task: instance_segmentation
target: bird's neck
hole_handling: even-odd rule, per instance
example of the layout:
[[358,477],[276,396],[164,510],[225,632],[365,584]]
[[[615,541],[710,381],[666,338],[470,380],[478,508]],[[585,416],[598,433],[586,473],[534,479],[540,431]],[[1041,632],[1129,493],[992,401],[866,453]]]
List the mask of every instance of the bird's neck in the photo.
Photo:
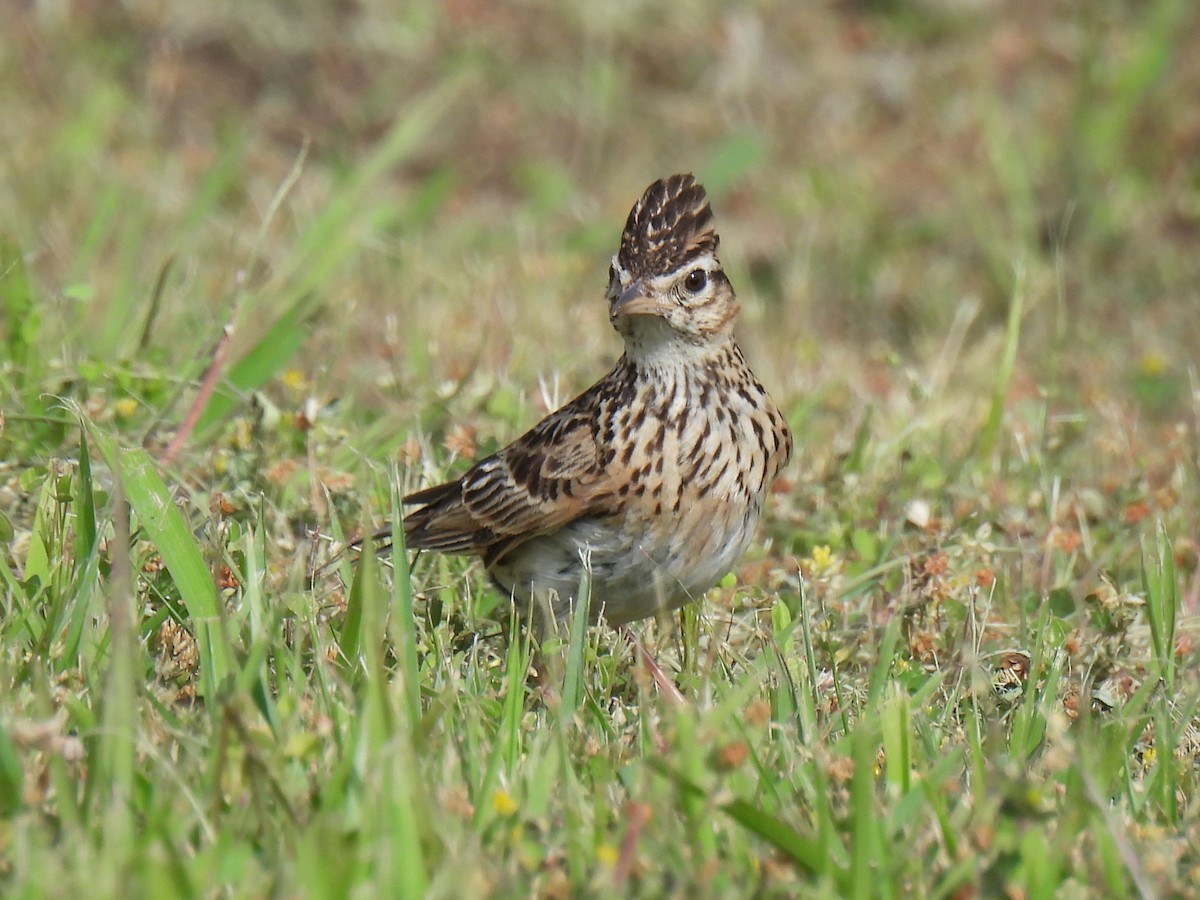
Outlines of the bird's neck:
[[681,334],[662,323],[653,322],[625,337],[625,358],[628,364],[639,370],[665,372],[710,366],[713,362],[734,356],[740,359],[740,352],[730,331],[715,336],[695,337]]

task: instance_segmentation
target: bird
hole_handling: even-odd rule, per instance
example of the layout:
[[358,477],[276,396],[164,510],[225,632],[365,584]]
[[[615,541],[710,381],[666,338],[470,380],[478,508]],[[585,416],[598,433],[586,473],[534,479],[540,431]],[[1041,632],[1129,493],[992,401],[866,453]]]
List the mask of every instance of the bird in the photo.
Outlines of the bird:
[[608,374],[504,448],[474,464],[459,478],[404,496],[403,532],[406,548],[478,557],[498,589],[520,609],[556,626],[566,621],[577,604],[583,571],[588,571],[588,619],[618,626],[672,611],[700,597],[732,569],[752,540],[771,486],[791,458],[793,440],[785,418],[750,368],[733,334],[741,304],[718,257],[719,239],[707,193],[691,174],[676,174],[650,184],[631,209],[609,270],[606,292],[609,322],[623,340],[624,352]]

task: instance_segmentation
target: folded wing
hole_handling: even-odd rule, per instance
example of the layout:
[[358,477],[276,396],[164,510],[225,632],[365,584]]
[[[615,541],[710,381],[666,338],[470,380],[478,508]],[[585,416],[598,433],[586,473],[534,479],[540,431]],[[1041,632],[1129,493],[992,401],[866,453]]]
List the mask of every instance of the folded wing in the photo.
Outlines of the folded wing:
[[612,480],[598,444],[598,424],[594,393],[589,391],[554,413],[508,447],[479,462],[456,481],[419,491],[404,498],[404,504],[420,507],[405,515],[405,538],[407,547],[455,553],[475,553],[494,561],[529,538],[555,530],[583,516],[604,515],[613,512]]

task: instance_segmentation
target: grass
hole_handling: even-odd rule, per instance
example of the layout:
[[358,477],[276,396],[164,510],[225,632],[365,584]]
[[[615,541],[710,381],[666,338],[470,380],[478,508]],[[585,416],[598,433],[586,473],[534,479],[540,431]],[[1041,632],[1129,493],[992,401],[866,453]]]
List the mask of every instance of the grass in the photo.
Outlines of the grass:
[[[181,4],[22,8],[0,74],[6,121],[0,168],[0,884],[6,896],[616,894],[899,896],[1181,895],[1200,879],[1199,520],[1196,107],[1200,19],[1179,0],[1022,10],[964,4],[824,4],[731,10],[408,4],[363,3],[216,9],[201,23]],[[741,338],[758,373],[784,407],[799,443],[758,544],[700,606],[638,631],[688,699],[681,707],[660,696],[619,634],[574,623],[537,656],[475,564],[392,549],[334,557],[332,541],[395,517],[402,492],[463,469],[597,377],[618,353],[598,290],[629,204],[653,177],[693,169],[712,191],[730,274],[745,302]],[[534,658],[556,691],[534,691]]]

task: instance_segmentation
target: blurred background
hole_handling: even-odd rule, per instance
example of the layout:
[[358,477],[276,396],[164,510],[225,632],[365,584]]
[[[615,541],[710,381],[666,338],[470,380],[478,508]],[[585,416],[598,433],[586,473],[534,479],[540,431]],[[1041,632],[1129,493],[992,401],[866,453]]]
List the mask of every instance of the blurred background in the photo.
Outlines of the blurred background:
[[[1198,0],[607,0],[0,0],[0,684],[0,842],[0,880],[18,896],[138,893],[142,882],[181,894],[345,894],[366,878],[445,894],[696,893],[866,893],[983,895],[1196,894],[1195,696],[1200,598],[1200,6]],[[528,661],[493,620],[509,608],[476,564],[423,553],[388,592],[330,540],[392,518],[392,472],[402,492],[458,472],[600,377],[621,353],[602,294],[628,209],[653,179],[689,170],[709,188],[728,272],[744,304],[738,335],[755,372],[786,413],[797,443],[752,550],[680,627],[642,630],[694,704],[674,715],[640,687],[625,641],[571,642],[560,704],[555,668],[523,709],[516,702]]]
[[834,421],[870,401],[903,419],[934,398],[943,422],[977,414],[994,382],[1013,298],[1021,296],[1019,347],[1010,398],[1073,411],[1107,406],[1165,422],[1190,415],[1200,314],[1200,6],[1181,0],[1076,3],[1039,0],[886,0],[680,4],[342,0],[267,2],[156,0],[9,0],[0,63],[0,226],[23,260],[38,304],[43,390],[67,392],[81,365],[100,366],[115,384],[136,379],[135,359],[200,375],[223,324],[235,321],[234,362],[265,339],[287,341],[289,372],[323,402],[350,398],[359,410],[415,419],[453,383],[503,415],[506,391],[526,422],[525,396],[544,407],[589,384],[620,350],[606,322],[602,288],[627,210],[650,180],[692,170],[711,190],[725,259],[746,307],[741,333],[761,377],[796,410],[818,401]]

